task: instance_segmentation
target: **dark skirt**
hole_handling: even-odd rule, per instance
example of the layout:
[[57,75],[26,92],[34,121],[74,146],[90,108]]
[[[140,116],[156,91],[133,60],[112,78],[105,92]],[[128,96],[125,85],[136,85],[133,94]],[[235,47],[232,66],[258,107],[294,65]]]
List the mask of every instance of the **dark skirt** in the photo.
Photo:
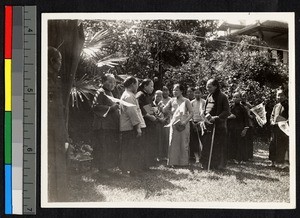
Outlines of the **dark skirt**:
[[[225,167],[226,166],[227,158],[227,133],[226,128],[220,127],[217,126],[215,130],[215,134],[213,147],[210,168],[213,169],[221,169]],[[212,137],[213,129],[212,127],[208,127],[206,133],[202,136],[203,149],[200,161],[203,165],[203,166],[206,170],[208,168],[209,158],[211,146]]]
[[253,132],[253,130],[254,132],[253,127],[250,127],[247,131],[246,137],[247,145],[247,156],[248,160],[253,158],[254,147],[252,146],[254,146],[253,143],[254,136]]
[[145,168],[148,168],[155,165],[156,161],[157,156],[158,158],[159,144],[159,136],[157,133],[157,127],[156,123],[146,127],[144,130],[144,135],[142,136],[141,141],[143,149],[143,156],[144,160]]
[[127,131],[121,132],[121,156],[120,169],[124,171],[128,171],[141,170],[144,168],[142,152],[142,147],[141,140],[143,136],[141,137],[136,137],[137,133],[133,130],[129,131]]
[[98,168],[100,170],[114,168],[118,166],[119,162],[120,154],[119,131],[117,130],[100,129],[98,130],[94,130],[93,135],[94,133],[93,152],[93,159],[94,167]]
[[246,136],[242,137],[241,134],[241,133],[243,129],[231,129],[230,131],[229,129],[228,140],[228,159],[234,159],[240,161],[247,161],[248,159],[248,151],[247,140]]
[[277,163],[284,163],[286,154],[289,150],[289,138],[285,133],[284,134],[276,124],[273,128],[272,137],[272,139],[270,143],[269,152],[269,159]]
[[162,123],[158,123],[157,126],[158,145],[158,157],[161,158],[167,158],[168,152],[169,134],[169,127],[164,127],[164,124]]

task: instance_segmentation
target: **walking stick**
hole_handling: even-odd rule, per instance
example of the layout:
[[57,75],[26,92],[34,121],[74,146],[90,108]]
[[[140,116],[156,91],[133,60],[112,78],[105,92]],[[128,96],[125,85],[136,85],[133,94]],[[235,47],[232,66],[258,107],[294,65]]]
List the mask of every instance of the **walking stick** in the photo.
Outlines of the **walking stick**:
[[208,167],[208,172],[210,170],[210,166],[211,162],[212,154],[214,142],[215,132],[215,124],[214,124],[212,136],[211,145],[209,158]]

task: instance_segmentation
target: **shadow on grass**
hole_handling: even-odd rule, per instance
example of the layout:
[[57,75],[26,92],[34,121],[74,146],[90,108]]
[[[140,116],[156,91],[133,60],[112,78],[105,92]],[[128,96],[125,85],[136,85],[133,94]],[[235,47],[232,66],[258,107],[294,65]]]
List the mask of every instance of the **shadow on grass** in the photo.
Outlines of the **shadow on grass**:
[[159,170],[153,170],[153,172],[145,174],[144,176],[139,178],[141,182],[142,186],[142,187],[145,191],[145,199],[147,199],[152,196],[159,195],[160,195],[163,190],[178,190],[182,191],[186,190],[186,188],[182,186],[178,185],[174,185],[174,184],[168,181],[169,180],[180,180],[187,177],[187,175],[182,174],[178,174],[168,171],[160,172],[156,172]]
[[166,169],[165,170],[157,169],[152,169],[148,171],[133,177],[126,177],[116,173],[111,174],[109,178],[103,178],[99,177],[95,182],[94,186],[103,185],[107,186],[111,188],[116,188],[129,190],[144,190],[145,194],[145,200],[152,196],[160,195],[163,190],[168,190],[172,191],[177,190],[185,190],[186,188],[182,186],[174,184],[167,180],[181,180],[189,176],[184,174],[179,174],[175,172],[170,171]]
[[229,176],[234,176],[238,182],[243,184],[247,184],[247,180],[258,180],[262,182],[276,182],[280,181],[278,176],[282,177],[289,176],[289,171],[280,170],[270,166],[268,162],[268,158],[269,150],[268,145],[264,143],[259,142],[255,144],[253,161],[250,161],[245,164],[238,164],[228,163],[226,169],[222,170],[213,170],[214,174],[209,174],[206,178],[210,180],[217,180],[224,179],[224,176],[228,177]]
[[95,188],[94,182],[86,177],[79,174],[68,177],[70,178],[69,192],[70,190],[69,202],[93,202],[106,201],[106,196],[101,193],[97,192]]
[[[165,163],[150,170],[134,177],[126,177],[115,171],[109,178],[101,177],[94,179],[88,173],[84,173],[80,176],[73,176],[72,183],[73,197],[72,201],[76,201],[80,202],[85,201],[106,201],[106,195],[96,190],[98,186],[106,186],[105,189],[121,189],[127,192],[138,190],[145,194],[144,199],[148,199],[154,196],[166,195],[166,193],[174,193],[187,190],[186,185],[186,180],[193,180],[196,182],[202,182],[202,179],[215,180],[215,181],[222,180],[226,181],[227,178],[231,176],[235,177],[238,182],[242,184],[250,183],[255,181],[264,182],[279,182],[280,176],[289,176],[289,172],[280,171],[273,168],[268,165],[268,146],[259,144],[261,145],[255,146],[254,155],[254,161],[242,165],[232,164],[228,164],[228,166],[225,170],[213,171],[207,173],[207,171],[201,169],[200,166],[192,165],[190,167],[178,169],[171,169],[166,167]],[[82,179],[84,177],[87,179]]]

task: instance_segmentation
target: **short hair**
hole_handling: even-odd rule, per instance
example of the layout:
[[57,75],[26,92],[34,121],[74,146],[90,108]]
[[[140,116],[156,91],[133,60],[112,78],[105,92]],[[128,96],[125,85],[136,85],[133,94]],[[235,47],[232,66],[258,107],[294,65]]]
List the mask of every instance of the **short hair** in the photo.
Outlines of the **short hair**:
[[288,89],[285,87],[281,87],[277,88],[276,92],[280,92],[279,91],[283,93],[287,98],[288,96]]
[[147,78],[148,79],[144,79],[141,83],[139,87],[139,90],[143,90],[145,86],[147,86],[153,81],[151,79]]
[[214,78],[207,81],[209,82],[206,83],[210,83],[214,86],[218,88],[215,90],[220,90],[220,85],[218,81],[216,81],[218,80]]
[[193,93],[195,90],[195,88],[191,87],[188,87],[187,90],[191,90]]
[[183,85],[178,83],[177,83],[175,84],[174,84],[173,88],[178,87],[181,92],[184,93],[185,89]]
[[136,78],[132,76],[130,76],[126,78],[123,83],[124,87],[127,88],[131,86],[132,84],[136,84],[138,82]]
[[167,86],[163,86],[162,88],[163,92],[165,90],[169,91],[168,87]]
[[107,73],[103,75],[101,79],[103,84],[105,82],[109,79],[107,78],[114,78],[115,80],[115,76],[114,75],[110,73]]
[[160,90],[156,90],[155,92],[155,96],[157,94],[161,94],[164,93]]
[[196,86],[194,89],[194,91],[198,91],[202,93],[202,88],[201,90],[200,86]]

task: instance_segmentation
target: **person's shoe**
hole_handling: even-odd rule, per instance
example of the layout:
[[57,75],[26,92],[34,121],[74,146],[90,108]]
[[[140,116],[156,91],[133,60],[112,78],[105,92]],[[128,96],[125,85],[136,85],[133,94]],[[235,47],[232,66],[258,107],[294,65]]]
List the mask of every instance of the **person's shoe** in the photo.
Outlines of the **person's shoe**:
[[122,171],[120,175],[126,177],[130,177],[130,171]]
[[233,163],[235,164],[239,164],[239,162],[237,160],[233,159]]
[[134,171],[130,171],[129,176],[131,177],[135,177],[140,175],[141,171],[135,170]]
[[269,166],[272,167],[276,167],[275,162],[273,160]]
[[281,169],[285,170],[289,169],[289,165],[287,163],[283,163],[285,164],[282,164]]

